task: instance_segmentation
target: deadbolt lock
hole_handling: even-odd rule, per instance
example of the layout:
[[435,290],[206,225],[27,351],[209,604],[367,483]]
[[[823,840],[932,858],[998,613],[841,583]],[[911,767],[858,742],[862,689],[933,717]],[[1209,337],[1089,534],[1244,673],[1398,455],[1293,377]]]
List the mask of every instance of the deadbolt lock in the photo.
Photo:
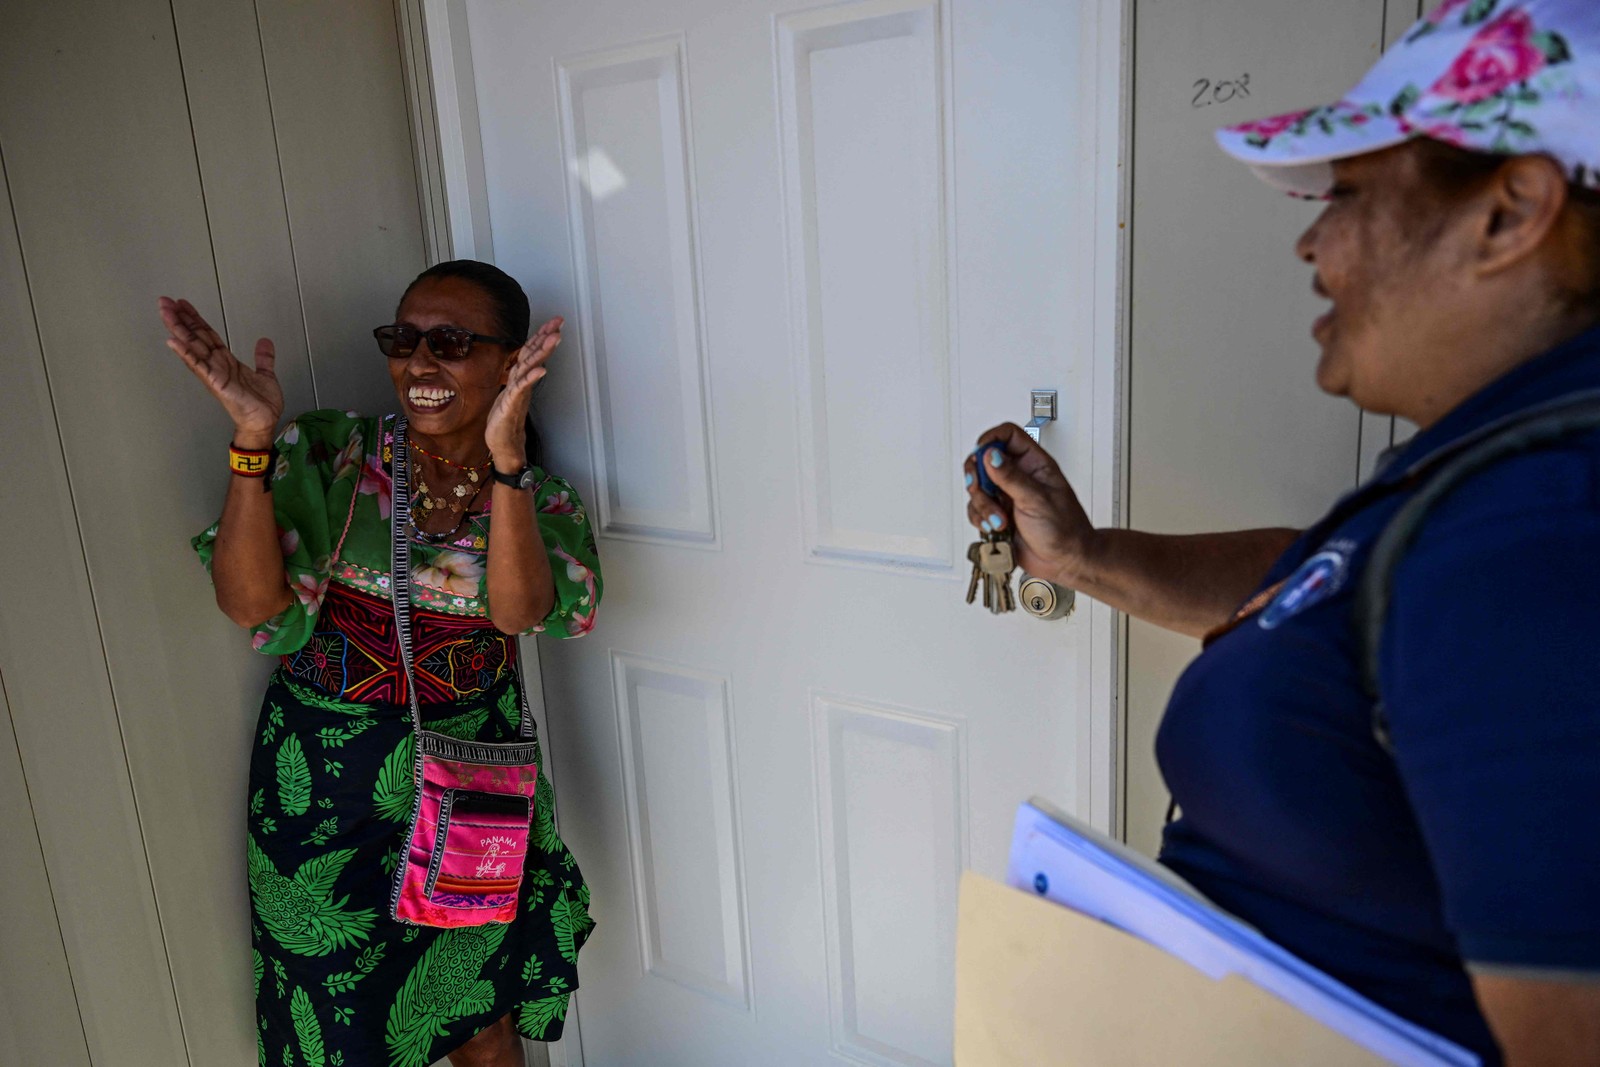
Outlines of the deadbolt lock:
[[1068,618],[1075,608],[1075,591],[1057,586],[1044,579],[1025,575],[1018,589],[1016,598],[1025,611],[1039,618],[1049,620]]

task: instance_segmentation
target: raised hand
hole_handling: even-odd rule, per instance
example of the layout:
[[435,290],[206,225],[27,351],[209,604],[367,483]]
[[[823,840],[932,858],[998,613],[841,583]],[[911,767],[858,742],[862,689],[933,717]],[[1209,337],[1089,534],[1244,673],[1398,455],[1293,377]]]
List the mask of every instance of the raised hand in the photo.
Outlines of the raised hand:
[[283,414],[284,399],[281,387],[274,373],[275,351],[271,341],[264,337],[256,343],[253,370],[236,358],[216,332],[188,301],[161,297],[159,303],[160,314],[170,336],[166,343],[182,360],[224,408],[233,421],[241,445],[271,438]]
[[534,386],[549,373],[544,365],[560,342],[564,319],[557,317],[545,322],[515,354],[508,369],[506,384],[490,409],[485,434],[486,442],[497,465],[508,472],[520,468],[525,461],[525,422]]
[[1003,495],[998,501],[984,494],[976,477],[975,459],[969,455],[964,467],[968,478],[968,517],[973,526],[996,530],[1011,527],[1018,566],[1030,574],[1048,579],[1066,587],[1078,588],[1096,532],[1079,500],[1055,460],[1016,424],[1006,423],[981,435],[978,445],[1000,440],[1005,447],[991,456],[1001,460],[999,467],[990,463],[986,471]]

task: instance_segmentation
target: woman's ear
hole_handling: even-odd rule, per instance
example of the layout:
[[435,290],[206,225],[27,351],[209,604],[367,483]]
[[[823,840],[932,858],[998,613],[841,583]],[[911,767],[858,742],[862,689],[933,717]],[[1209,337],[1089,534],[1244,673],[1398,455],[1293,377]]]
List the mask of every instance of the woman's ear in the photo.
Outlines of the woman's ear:
[[1525,260],[1543,246],[1560,218],[1569,194],[1566,175],[1554,160],[1541,156],[1521,156],[1508,161],[1493,178],[1486,192],[1489,210],[1480,243],[1478,265],[1480,274],[1498,273]]

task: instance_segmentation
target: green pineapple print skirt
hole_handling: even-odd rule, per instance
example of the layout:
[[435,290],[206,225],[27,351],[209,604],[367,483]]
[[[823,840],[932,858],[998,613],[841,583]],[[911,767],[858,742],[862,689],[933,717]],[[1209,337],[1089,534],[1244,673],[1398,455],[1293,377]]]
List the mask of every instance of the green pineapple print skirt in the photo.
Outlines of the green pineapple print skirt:
[[[390,888],[412,804],[412,735],[406,706],[341,702],[295,683],[279,670],[267,690],[251,765],[247,846],[260,1063],[265,1067],[426,1067],[508,1013],[523,1036],[547,1042],[559,1038],[576,976],[576,956],[594,925],[588,914],[589,890],[554,828],[552,787],[541,774],[535,801],[533,834],[515,923],[447,930],[406,926],[389,919]],[[493,688],[454,703],[423,705],[425,726],[464,739],[498,742],[514,740],[520,713],[514,675]]]

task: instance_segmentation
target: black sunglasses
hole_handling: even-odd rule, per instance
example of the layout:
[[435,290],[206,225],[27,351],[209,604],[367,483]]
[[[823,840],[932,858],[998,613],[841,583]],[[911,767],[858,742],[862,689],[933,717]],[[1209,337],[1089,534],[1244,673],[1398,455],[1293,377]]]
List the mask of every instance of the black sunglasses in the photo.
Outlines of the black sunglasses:
[[410,358],[425,337],[431,353],[440,361],[457,361],[467,358],[474,342],[496,343],[512,347],[519,347],[521,343],[509,338],[474,333],[464,328],[452,326],[441,326],[425,331],[403,324],[391,324],[374,329],[373,334],[382,353],[389,358]]

